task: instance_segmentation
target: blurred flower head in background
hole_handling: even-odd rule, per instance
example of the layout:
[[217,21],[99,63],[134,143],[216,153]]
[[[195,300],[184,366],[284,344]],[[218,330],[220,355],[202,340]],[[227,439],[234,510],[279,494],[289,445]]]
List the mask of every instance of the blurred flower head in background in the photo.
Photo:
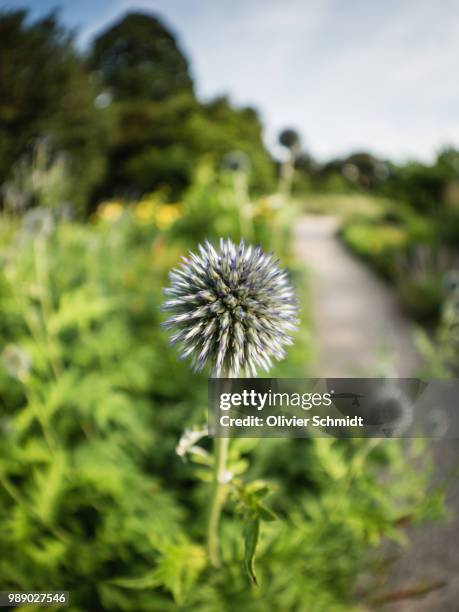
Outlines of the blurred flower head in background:
[[449,295],[459,291],[459,270],[450,270],[445,276],[444,282],[444,286],[446,294]]
[[72,221],[75,217],[75,210],[73,204],[70,202],[61,202],[61,203],[56,210],[56,215],[59,221],[66,222]]
[[31,358],[28,352],[18,345],[10,344],[5,347],[2,354],[2,361],[5,369],[10,376],[17,379],[22,380],[29,374],[32,364]]
[[44,208],[38,207],[28,211],[24,216],[22,222],[22,231],[33,238],[39,238],[44,239],[50,236],[54,229],[55,224],[51,211]]
[[300,137],[298,133],[295,129],[291,128],[286,128],[280,132],[279,137],[279,144],[288,149],[293,156],[297,156],[299,154],[301,147],[301,142]]
[[296,327],[297,303],[296,298],[285,271],[281,269],[272,254],[266,254],[258,247],[246,246],[242,240],[237,246],[229,239],[221,239],[219,252],[208,242],[199,246],[199,254],[190,253],[179,268],[174,269],[170,274],[171,287],[165,290],[170,297],[163,309],[176,313],[163,324],[177,331],[171,336],[171,342],[181,344],[181,357],[191,357],[194,369],[200,372],[207,363],[211,365],[213,375],[237,376],[243,370],[255,376],[258,367],[267,370],[272,366],[272,359],[282,359],[285,355],[284,346],[291,344],[290,332]]
[[248,156],[245,152],[241,151],[229,151],[224,157],[222,163],[223,169],[233,172],[244,172],[246,173],[250,171],[250,160]]
[[386,435],[399,436],[408,430],[413,423],[414,413],[414,407],[412,402],[402,389],[391,381],[387,381],[378,392],[374,400],[370,415],[366,418],[366,422],[371,425],[378,425]]

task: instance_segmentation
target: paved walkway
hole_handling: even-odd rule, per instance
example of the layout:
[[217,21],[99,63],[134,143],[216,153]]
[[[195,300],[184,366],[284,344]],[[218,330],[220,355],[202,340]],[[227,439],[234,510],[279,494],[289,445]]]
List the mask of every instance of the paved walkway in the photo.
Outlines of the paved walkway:
[[[396,376],[407,377],[416,375],[419,359],[412,341],[413,325],[403,313],[391,289],[359,260],[352,256],[335,236],[340,221],[335,217],[309,215],[301,218],[295,227],[297,256],[308,265],[312,275],[312,314],[318,353],[317,365],[312,374],[321,377]],[[395,565],[387,587],[389,592],[400,591],[443,580],[447,585],[419,599],[404,599],[382,607],[384,612],[459,612],[459,485],[455,484],[448,492],[448,503],[452,516],[452,521],[423,526],[409,531],[411,547],[402,552],[402,558]],[[437,474],[441,479],[459,461],[459,446],[456,440],[432,444]]]
[[339,222],[337,218],[330,216],[311,216],[303,216],[295,227],[298,256],[308,265],[312,272],[313,296],[313,317],[319,353],[316,375],[334,377],[347,377],[389,375],[408,377],[416,371],[417,357],[413,344],[411,323],[402,313],[395,297],[383,281],[376,277],[373,272],[350,254],[335,236]]

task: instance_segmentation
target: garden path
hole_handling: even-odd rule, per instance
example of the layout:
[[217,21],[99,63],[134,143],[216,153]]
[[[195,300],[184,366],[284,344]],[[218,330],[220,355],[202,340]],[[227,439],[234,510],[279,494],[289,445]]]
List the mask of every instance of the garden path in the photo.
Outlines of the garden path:
[[[394,376],[407,377],[415,375],[419,361],[412,339],[414,326],[401,310],[395,296],[388,286],[345,248],[336,236],[340,220],[333,216],[304,215],[294,227],[297,256],[307,265],[311,272],[312,316],[318,358],[312,375],[320,377]],[[409,529],[410,545],[393,566],[385,591],[392,594],[442,581],[446,585],[420,598],[404,598],[382,607],[383,612],[459,612],[459,485],[456,477],[448,491],[447,500],[450,516],[450,520]],[[459,445],[457,440],[443,440],[431,443],[435,466],[435,478],[443,478],[459,463]]]
[[297,253],[302,261],[309,267],[312,275],[312,313],[318,356],[315,375],[323,377],[348,377],[390,375],[407,377],[415,372],[418,361],[412,338],[413,326],[401,310],[394,295],[382,280],[351,254],[347,250],[335,236],[340,220],[333,216],[306,215],[299,220],[295,228]]

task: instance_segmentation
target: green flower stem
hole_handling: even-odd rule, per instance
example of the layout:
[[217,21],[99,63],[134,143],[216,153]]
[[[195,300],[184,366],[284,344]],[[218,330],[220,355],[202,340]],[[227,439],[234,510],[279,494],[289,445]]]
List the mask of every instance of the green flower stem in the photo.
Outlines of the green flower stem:
[[234,189],[239,211],[239,220],[241,237],[245,238],[248,242],[252,242],[254,238],[253,215],[252,206],[249,198],[247,181],[247,177],[245,173],[240,171],[234,173]]
[[34,242],[34,253],[36,276],[39,288],[39,295],[43,332],[43,336],[48,348],[48,356],[51,369],[57,380],[62,370],[62,365],[59,360],[54,354],[54,348],[51,341],[51,335],[49,332],[48,322],[50,318],[52,310],[52,303],[49,282],[48,251],[46,241],[40,238],[36,238]]
[[295,170],[295,158],[293,152],[286,161],[282,164],[279,188],[279,191],[285,200],[288,201],[291,196],[293,179]]
[[220,558],[219,530],[219,524],[221,512],[225,501],[227,490],[227,486],[224,481],[228,455],[229,438],[215,438],[215,461],[213,491],[209,515],[208,532],[208,553],[211,564],[215,567],[219,567],[221,563]]

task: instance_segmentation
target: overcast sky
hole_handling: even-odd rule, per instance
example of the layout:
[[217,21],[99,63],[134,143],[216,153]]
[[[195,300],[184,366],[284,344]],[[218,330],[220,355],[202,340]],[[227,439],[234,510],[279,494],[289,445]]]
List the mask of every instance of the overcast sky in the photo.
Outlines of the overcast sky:
[[54,7],[61,5],[61,18],[66,24],[79,28],[79,43],[86,46],[92,36],[129,9],[147,9],[161,16],[178,36],[181,47],[188,55],[199,95],[204,99],[227,92],[234,103],[255,105],[259,110],[266,127],[266,140],[271,145],[275,143],[278,130],[286,126],[297,127],[311,153],[321,159],[363,149],[385,156],[401,159],[409,157],[429,160],[443,144],[459,145],[459,0],[90,0],[9,0],[0,6],[12,8],[29,7],[34,16],[47,12]]

